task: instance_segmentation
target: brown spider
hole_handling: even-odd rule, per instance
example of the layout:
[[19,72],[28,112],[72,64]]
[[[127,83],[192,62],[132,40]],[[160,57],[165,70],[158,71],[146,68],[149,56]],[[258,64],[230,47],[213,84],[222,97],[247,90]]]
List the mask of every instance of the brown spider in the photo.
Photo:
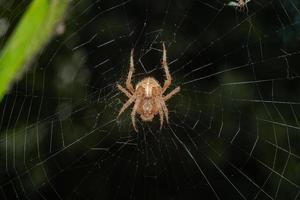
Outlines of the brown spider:
[[164,83],[163,87],[161,87],[157,80],[152,77],[146,77],[136,85],[135,90],[131,82],[132,77],[134,70],[133,53],[134,49],[131,50],[130,65],[128,74],[126,82],[126,86],[127,90],[120,85],[117,85],[118,89],[122,92],[129,98],[123,106],[119,112],[118,117],[134,102],[135,102],[131,113],[131,117],[133,126],[135,131],[138,132],[136,125],[135,115],[138,113],[143,121],[152,121],[155,115],[159,113],[160,119],[160,129],[162,128],[165,116],[167,123],[169,122],[168,115],[168,111],[167,107],[165,103],[168,100],[174,95],[180,91],[180,87],[177,87],[168,94],[167,95],[163,95],[168,88],[171,84],[172,79],[168,68],[167,59],[167,53],[164,42],[162,44],[163,48],[162,65],[164,69],[166,75],[166,79]]
[[244,11],[246,10],[248,14],[248,8],[247,4],[252,0],[237,0],[229,2],[229,4],[227,5],[235,7],[240,11]]
[[237,6],[239,9],[239,11],[245,11],[246,10],[248,14],[248,8],[247,3],[251,1],[249,0],[236,0],[237,4]]
[[247,7],[246,0],[237,0],[238,6],[240,10],[241,11],[242,11],[246,8],[247,10]]

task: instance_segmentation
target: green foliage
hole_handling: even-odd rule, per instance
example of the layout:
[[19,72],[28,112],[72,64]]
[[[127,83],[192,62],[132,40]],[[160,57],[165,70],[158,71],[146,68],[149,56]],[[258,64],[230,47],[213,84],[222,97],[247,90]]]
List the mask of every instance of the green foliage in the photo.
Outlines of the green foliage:
[[52,36],[57,25],[63,17],[68,4],[68,0],[33,0],[11,36],[4,47],[1,51],[0,58],[0,102],[5,94],[5,93],[16,76],[17,74],[21,72],[25,65],[33,59],[33,58]]

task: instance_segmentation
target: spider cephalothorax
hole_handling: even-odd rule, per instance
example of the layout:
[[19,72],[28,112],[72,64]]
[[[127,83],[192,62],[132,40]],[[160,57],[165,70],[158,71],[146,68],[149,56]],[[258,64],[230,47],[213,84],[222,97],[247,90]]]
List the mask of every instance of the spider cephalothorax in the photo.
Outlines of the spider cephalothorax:
[[161,87],[157,80],[152,77],[147,77],[138,83],[134,89],[131,81],[134,70],[133,57],[133,48],[131,51],[130,62],[130,66],[126,82],[126,86],[127,90],[120,85],[117,85],[118,89],[122,92],[129,98],[123,106],[120,111],[118,117],[134,102],[135,102],[131,113],[131,117],[133,126],[136,132],[138,131],[136,125],[135,120],[135,116],[137,112],[143,121],[152,121],[155,115],[159,113],[160,119],[160,128],[162,128],[165,116],[167,123],[169,122],[168,115],[168,110],[165,102],[169,99],[174,95],[180,91],[180,87],[176,88],[168,94],[164,95],[165,91],[168,89],[171,84],[172,79],[168,68],[166,52],[165,44],[163,42],[163,52],[162,65],[164,69],[166,75],[166,79],[164,83],[163,87]]

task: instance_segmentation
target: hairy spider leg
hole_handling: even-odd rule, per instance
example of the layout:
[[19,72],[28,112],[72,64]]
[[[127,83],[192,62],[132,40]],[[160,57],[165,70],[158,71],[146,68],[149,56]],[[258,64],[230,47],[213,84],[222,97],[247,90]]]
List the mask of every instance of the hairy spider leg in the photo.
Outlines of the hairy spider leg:
[[129,70],[126,82],[126,86],[129,91],[133,94],[135,90],[134,89],[133,85],[132,84],[132,77],[134,70],[134,64],[133,57],[134,49],[131,50],[130,63]]
[[168,123],[169,123],[168,110],[165,103],[163,99],[161,98],[159,101],[162,109],[165,115],[166,121]]
[[164,120],[164,115],[160,102],[161,101],[157,98],[155,98],[156,105],[158,105],[158,109],[160,120],[160,129],[162,129]]
[[167,51],[165,47],[165,43],[164,42],[162,43],[163,49],[162,64],[163,67],[165,72],[166,78],[165,83],[164,81],[164,85],[162,89],[162,94],[166,91],[171,84],[172,78],[170,74],[167,62]]
[[124,89],[121,85],[117,84],[117,88],[122,92],[129,98],[133,97],[131,96],[133,95],[129,93],[131,92],[128,92],[125,88]]
[[136,117],[135,119],[137,109],[139,104],[140,104],[140,101],[141,100],[137,99],[132,110],[131,115],[132,123],[135,131],[138,132],[138,130],[136,126]]
[[180,86],[177,87],[168,94],[165,96],[163,96],[163,100],[166,101],[170,99],[171,97],[179,92],[180,92]]
[[118,116],[117,117],[118,119],[120,115],[134,102],[136,98],[137,97],[133,96],[132,97],[128,99],[128,101],[124,104],[119,112]]

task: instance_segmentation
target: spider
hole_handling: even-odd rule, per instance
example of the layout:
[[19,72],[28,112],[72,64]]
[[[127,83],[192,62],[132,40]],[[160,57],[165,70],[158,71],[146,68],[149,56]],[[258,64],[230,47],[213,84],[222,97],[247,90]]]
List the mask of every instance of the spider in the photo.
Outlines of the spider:
[[138,113],[143,121],[149,122],[152,121],[155,115],[159,113],[160,121],[160,129],[162,129],[165,117],[167,123],[169,123],[168,113],[168,109],[165,102],[171,98],[174,95],[180,91],[180,87],[177,87],[168,94],[164,96],[164,94],[171,84],[172,80],[168,67],[167,58],[167,51],[164,43],[162,43],[163,49],[162,64],[166,77],[163,88],[155,78],[151,77],[147,77],[142,80],[134,87],[131,81],[134,70],[134,66],[133,55],[134,49],[131,50],[130,63],[129,70],[126,82],[126,86],[127,90],[118,84],[117,88],[122,92],[129,98],[126,103],[122,107],[117,118],[134,102],[134,105],[131,114],[131,118],[133,127],[136,132],[138,131],[136,124],[136,113]]
[[247,11],[247,5],[248,1],[244,0],[237,0],[238,8],[239,6],[240,11],[243,11],[245,8]]
[[239,11],[244,11],[245,9],[248,13],[248,8],[247,3],[248,3],[252,0],[237,0],[233,1],[228,4],[229,6],[233,6],[239,9]]

